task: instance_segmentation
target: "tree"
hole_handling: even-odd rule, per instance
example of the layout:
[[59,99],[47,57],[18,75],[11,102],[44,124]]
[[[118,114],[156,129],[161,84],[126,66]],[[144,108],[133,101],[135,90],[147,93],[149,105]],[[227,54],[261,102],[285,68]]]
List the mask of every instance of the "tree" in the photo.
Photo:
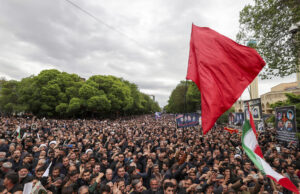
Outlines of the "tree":
[[87,102],[87,104],[88,110],[92,112],[105,113],[110,110],[111,106],[111,102],[110,101],[105,94],[103,94],[99,96],[94,96],[90,98]]
[[197,86],[194,82],[190,81],[181,81],[172,92],[169,98],[168,103],[165,108],[166,112],[171,113],[195,112],[200,109],[201,101],[201,96]]
[[297,64],[299,64],[298,58],[300,54],[299,47],[300,49],[300,36],[293,36],[289,30],[292,25],[293,24],[300,21],[300,0],[255,0],[255,5],[246,5],[240,13],[240,30],[237,36],[238,41],[243,44],[247,41],[247,42],[252,39],[256,40],[256,48],[267,63],[267,67],[263,73],[262,71],[262,78],[270,78],[273,76],[278,76],[283,77],[291,74],[297,71]]
[[23,112],[32,113],[35,115],[41,116],[67,118],[71,116],[82,117],[101,116],[102,118],[121,115],[129,115],[155,112],[160,110],[158,103],[153,101],[148,95],[141,93],[136,85],[120,78],[109,76],[95,75],[86,81],[75,74],[69,74],[65,72],[61,72],[55,69],[41,71],[37,76],[31,76],[18,81],[13,80],[9,81],[0,78],[0,110],[7,115]]
[[1,86],[0,99],[0,107],[3,113],[8,114],[8,115],[11,114],[15,113],[16,108],[18,105],[18,100],[17,89],[19,84],[17,81],[13,80],[8,81],[2,80]]
[[229,113],[233,113],[234,112],[234,108],[233,107],[229,109],[218,118],[217,123],[218,124],[227,124],[229,121]]

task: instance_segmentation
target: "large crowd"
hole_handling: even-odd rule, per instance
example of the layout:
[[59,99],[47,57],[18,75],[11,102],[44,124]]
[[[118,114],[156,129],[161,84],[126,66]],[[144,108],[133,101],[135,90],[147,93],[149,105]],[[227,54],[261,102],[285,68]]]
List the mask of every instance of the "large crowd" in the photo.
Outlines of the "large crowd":
[[[109,194],[140,193],[154,194],[195,193],[233,194],[240,193],[292,193],[259,172],[244,152],[241,143],[241,133],[230,134],[220,126],[216,126],[207,134],[203,136],[199,126],[184,128],[177,128],[173,115],[164,115],[157,120],[151,115],[113,120],[63,120],[11,117],[0,117],[0,193],[22,193],[26,184],[32,182],[34,187],[38,184],[44,187],[47,193]],[[258,134],[258,138],[266,161],[278,172],[289,178],[300,189],[300,150],[294,143],[284,144],[277,142],[275,129],[268,128]]]

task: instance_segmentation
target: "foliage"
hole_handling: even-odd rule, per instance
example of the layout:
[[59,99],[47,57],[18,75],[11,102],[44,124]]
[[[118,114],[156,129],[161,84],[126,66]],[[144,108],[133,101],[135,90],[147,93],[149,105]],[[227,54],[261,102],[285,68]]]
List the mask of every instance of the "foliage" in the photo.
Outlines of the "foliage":
[[253,38],[257,43],[256,48],[266,62],[268,66],[262,74],[262,78],[270,78],[273,76],[279,76],[283,77],[291,74],[297,71],[297,65],[299,62],[298,58],[300,54],[299,52],[300,46],[300,32],[298,32],[298,36],[292,34],[289,29],[294,24],[300,21],[300,0],[255,0],[255,5],[246,5],[240,13],[240,30],[237,36],[237,40],[241,43],[244,44]]
[[171,113],[195,112],[200,109],[201,103],[201,96],[197,86],[194,82],[190,81],[181,81],[172,92],[169,98],[168,103],[164,108],[166,112]]
[[148,95],[141,93],[136,85],[117,77],[97,75],[90,77],[87,81],[75,74],[69,74],[65,72],[61,72],[55,69],[41,71],[38,76],[32,76],[24,78],[20,81],[10,80],[12,81],[0,80],[0,109],[2,113],[9,115],[19,113],[31,113],[38,116],[58,117],[62,118],[75,117],[111,117],[121,115],[131,115],[152,113],[160,110],[158,103],[153,101]]

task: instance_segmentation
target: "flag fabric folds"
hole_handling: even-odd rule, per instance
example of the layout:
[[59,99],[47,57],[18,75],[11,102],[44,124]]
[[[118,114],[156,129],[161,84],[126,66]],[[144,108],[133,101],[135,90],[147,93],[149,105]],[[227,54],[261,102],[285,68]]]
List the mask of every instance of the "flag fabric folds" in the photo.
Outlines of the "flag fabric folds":
[[[299,194],[299,192],[297,188],[289,179],[285,177],[273,170],[269,164],[263,159],[263,155],[256,138],[256,134],[254,130],[252,129],[255,129],[255,125],[251,123],[246,119],[244,126],[243,125],[242,144],[243,148],[246,153],[251,160],[260,171],[268,177],[275,181],[277,183],[290,190]],[[250,116],[250,121],[252,116],[250,110],[249,112]]]
[[17,134],[17,139],[21,139],[21,130],[19,125],[16,130]]
[[228,128],[229,127],[225,127],[223,128],[231,134],[234,133],[238,133],[238,129]]
[[42,176],[43,177],[48,177],[49,175],[50,170],[52,163],[52,161],[48,166],[46,170]]
[[253,81],[265,64],[265,63],[258,53],[253,49],[239,44],[209,28],[205,27],[200,27],[193,25],[191,35],[190,48],[188,69],[186,79],[191,80],[196,83],[201,93],[201,102],[202,120],[203,134],[207,133],[213,126],[217,119],[227,110],[228,110],[241,95],[246,87]]

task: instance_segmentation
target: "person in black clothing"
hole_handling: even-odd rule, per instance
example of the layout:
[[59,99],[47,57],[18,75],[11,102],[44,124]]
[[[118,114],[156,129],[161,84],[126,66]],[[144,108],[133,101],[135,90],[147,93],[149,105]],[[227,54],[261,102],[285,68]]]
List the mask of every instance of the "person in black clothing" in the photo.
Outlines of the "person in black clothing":
[[18,185],[19,179],[19,177],[17,173],[14,172],[10,172],[6,174],[5,177],[3,185],[5,186],[5,189],[3,193],[20,194],[22,194],[23,189],[21,185],[19,183]]
[[61,174],[65,175],[66,177],[68,169],[70,165],[69,162],[69,158],[68,157],[64,157],[62,160],[62,166],[60,170],[61,170]]
[[33,179],[33,177],[30,173],[29,175],[29,170],[28,166],[23,165],[25,166],[20,167],[18,171],[19,181],[20,185],[23,186],[27,183],[32,181]]
[[82,177],[78,179],[79,187],[84,186],[82,185],[86,185],[89,186],[90,184],[91,179],[91,175],[90,171],[86,170],[82,173]]
[[105,176],[101,182],[101,184],[107,184],[107,183],[112,181],[113,179],[113,173],[112,169],[110,169],[108,168],[105,173]]
[[21,156],[21,152],[19,150],[15,150],[13,153],[12,158],[10,161],[12,164],[12,168],[15,169],[19,168],[20,167],[22,163]]

